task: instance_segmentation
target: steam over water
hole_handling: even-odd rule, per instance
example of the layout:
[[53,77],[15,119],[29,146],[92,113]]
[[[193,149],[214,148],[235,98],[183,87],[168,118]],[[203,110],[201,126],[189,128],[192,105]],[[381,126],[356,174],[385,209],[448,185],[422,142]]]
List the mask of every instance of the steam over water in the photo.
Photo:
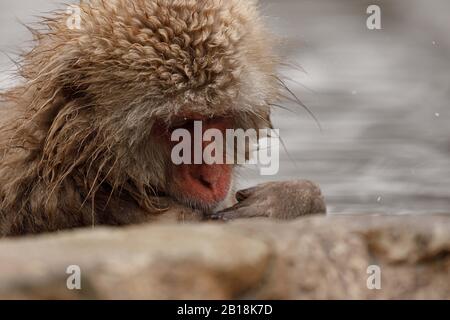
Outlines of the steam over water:
[[[293,67],[284,67],[282,71],[291,80],[285,81],[291,89],[315,114],[324,129],[322,133],[306,111],[291,103],[284,104],[296,113],[281,110],[274,112],[274,126],[280,130],[289,155],[282,150],[279,176],[260,177],[257,170],[240,172],[239,185],[245,187],[264,181],[303,178],[312,180],[322,185],[331,213],[427,213],[450,212],[450,2],[446,0],[395,0],[375,1],[382,9],[382,30],[368,30],[366,26],[366,9],[373,1],[353,0],[261,0],[261,7],[274,33],[283,38],[279,50],[288,62],[300,66],[305,72]],[[37,21],[33,16],[56,7],[57,1],[41,0],[2,0],[0,4],[0,49],[11,56],[30,38],[25,28],[21,26],[16,17],[25,22]],[[11,83],[5,70],[14,68],[5,55],[0,55],[1,87]]]

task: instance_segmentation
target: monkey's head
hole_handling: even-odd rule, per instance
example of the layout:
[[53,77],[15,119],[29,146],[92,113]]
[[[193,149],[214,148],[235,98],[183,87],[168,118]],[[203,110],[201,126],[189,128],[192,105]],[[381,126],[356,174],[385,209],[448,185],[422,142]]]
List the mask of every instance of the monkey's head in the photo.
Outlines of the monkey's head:
[[37,88],[30,109],[40,114],[41,123],[46,125],[41,169],[50,181],[69,173],[94,190],[101,184],[109,184],[113,190],[128,190],[131,195],[141,202],[162,194],[170,196],[187,205],[211,211],[227,198],[232,187],[234,165],[174,165],[171,159],[171,132],[177,128],[185,128],[191,132],[194,120],[203,121],[203,129],[217,129],[223,132],[227,129],[258,129],[270,127],[270,105],[278,96],[278,83],[275,73],[277,59],[272,52],[270,35],[263,26],[254,0],[92,0],[69,12],[62,12],[45,22],[46,30],[35,32],[37,45],[24,59],[23,74],[29,86]]

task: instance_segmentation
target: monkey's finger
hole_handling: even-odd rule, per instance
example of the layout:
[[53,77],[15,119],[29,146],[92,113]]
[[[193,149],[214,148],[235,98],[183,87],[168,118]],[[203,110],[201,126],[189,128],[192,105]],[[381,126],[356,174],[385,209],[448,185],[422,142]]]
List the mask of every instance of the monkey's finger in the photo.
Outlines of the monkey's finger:
[[313,201],[311,209],[312,214],[326,214],[327,212],[327,207],[323,196],[317,196]]
[[250,188],[238,191],[236,194],[236,200],[240,202],[246,199],[256,192],[257,188],[258,187],[254,187]]
[[228,221],[239,219],[245,219],[263,217],[268,217],[267,213],[263,210],[259,210],[253,207],[242,207],[242,208],[234,210],[216,213],[212,215],[213,219],[213,220]]
[[245,202],[247,201],[242,201],[237,203],[233,206],[220,211],[217,213],[224,213],[228,212],[235,211],[243,207],[244,207],[249,205]]

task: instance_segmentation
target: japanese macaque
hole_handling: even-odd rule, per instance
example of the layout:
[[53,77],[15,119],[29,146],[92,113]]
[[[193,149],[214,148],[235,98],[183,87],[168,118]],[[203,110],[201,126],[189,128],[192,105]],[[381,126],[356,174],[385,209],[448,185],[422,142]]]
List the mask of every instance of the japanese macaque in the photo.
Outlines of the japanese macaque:
[[41,28],[31,29],[36,45],[19,60],[20,83],[1,94],[0,165],[0,236],[19,235],[98,225],[122,225],[156,221],[192,221],[262,217],[288,219],[308,214],[326,212],[320,189],[309,181],[270,183],[236,193],[233,186],[235,166],[230,164],[190,164],[175,165],[171,160],[171,134],[176,127],[191,130],[193,121],[202,121],[204,129],[213,128],[223,132],[227,129],[271,128],[270,106],[278,101],[283,87],[277,75],[278,60],[272,49],[273,43],[259,16],[255,0],[92,0],[79,5],[79,27],[69,24],[70,16],[65,12],[56,12],[44,20]]

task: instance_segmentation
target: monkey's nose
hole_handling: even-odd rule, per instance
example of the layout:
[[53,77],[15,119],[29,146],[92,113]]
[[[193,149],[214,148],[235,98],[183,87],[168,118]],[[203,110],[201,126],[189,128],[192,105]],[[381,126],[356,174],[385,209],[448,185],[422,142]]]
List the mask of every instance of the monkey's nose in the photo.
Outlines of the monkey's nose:
[[201,174],[198,178],[198,179],[202,185],[203,184],[206,188],[212,189],[213,186],[211,182],[208,181],[208,178],[206,178],[202,175]]
[[218,180],[220,180],[221,173],[215,165],[201,165],[200,167],[196,168],[197,169],[192,172],[192,178],[193,178],[206,188],[213,190]]
[[227,165],[207,165],[190,165],[187,169],[187,176],[185,176],[183,184],[186,193],[202,201],[209,203],[221,201],[225,199],[229,191],[231,183],[231,167]]

